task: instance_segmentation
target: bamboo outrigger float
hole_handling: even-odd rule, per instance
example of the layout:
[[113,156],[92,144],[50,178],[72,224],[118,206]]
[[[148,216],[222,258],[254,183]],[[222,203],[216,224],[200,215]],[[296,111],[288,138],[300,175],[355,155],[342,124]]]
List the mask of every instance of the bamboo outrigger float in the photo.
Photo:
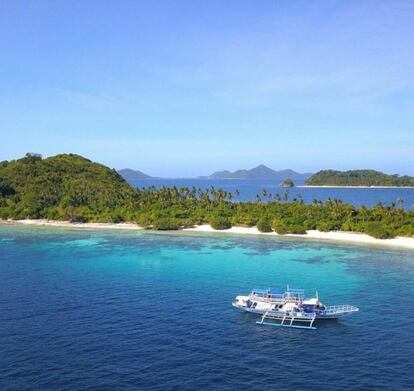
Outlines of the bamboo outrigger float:
[[359,311],[359,308],[350,305],[326,306],[320,302],[317,291],[315,297],[307,299],[305,297],[303,289],[295,289],[287,287],[286,291],[276,291],[257,289],[253,290],[248,296],[237,296],[235,302],[232,303],[234,307],[245,311],[262,315],[261,320],[255,322],[260,325],[267,325],[305,329],[317,329],[314,325],[316,320],[336,319]]

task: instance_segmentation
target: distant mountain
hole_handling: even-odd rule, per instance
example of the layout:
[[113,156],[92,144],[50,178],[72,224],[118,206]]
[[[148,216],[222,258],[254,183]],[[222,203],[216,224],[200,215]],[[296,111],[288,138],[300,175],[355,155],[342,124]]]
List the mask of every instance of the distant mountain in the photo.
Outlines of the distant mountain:
[[206,179],[282,179],[289,178],[293,180],[305,180],[313,174],[308,173],[304,173],[304,174],[296,172],[290,169],[276,171],[269,168],[264,165],[260,165],[256,167],[249,170],[245,169],[238,170],[234,172],[226,171],[228,170],[214,172],[214,173],[208,176],[200,177]]
[[134,170],[126,168],[127,169],[122,169],[117,172],[124,178],[124,179],[128,181],[132,181],[136,180],[152,178],[152,177],[138,170]]

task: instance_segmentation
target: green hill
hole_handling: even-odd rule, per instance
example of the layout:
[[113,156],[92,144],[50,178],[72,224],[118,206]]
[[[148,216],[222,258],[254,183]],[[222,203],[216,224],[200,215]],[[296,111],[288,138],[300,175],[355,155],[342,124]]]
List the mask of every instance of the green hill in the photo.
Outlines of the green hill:
[[326,186],[395,186],[399,187],[404,186],[414,186],[414,177],[394,175],[388,175],[378,171],[372,170],[352,170],[346,171],[322,170],[313,175],[306,181],[306,185],[321,186],[325,185]]
[[10,217],[15,219],[24,218],[37,218],[60,219],[82,221],[118,221],[122,219],[119,210],[125,212],[125,208],[132,203],[136,193],[116,171],[77,155],[71,154],[63,154],[44,159],[40,155],[32,154],[27,154],[24,158],[8,162],[0,162],[0,209],[2,218]]

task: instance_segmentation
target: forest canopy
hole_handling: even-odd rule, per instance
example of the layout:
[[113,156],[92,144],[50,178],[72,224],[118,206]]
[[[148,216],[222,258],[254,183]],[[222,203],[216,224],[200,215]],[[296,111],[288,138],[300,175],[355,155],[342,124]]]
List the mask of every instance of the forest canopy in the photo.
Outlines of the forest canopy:
[[345,171],[323,170],[316,173],[307,179],[306,185],[319,186],[384,186],[407,187],[414,186],[414,177],[394,175],[388,175],[378,171],[372,170],[353,170]]

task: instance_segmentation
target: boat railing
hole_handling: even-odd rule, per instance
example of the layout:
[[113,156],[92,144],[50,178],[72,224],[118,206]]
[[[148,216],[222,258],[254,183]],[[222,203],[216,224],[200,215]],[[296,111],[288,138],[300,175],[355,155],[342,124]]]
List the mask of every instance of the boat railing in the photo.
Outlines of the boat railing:
[[257,300],[267,302],[280,302],[284,301],[284,298],[280,296],[267,296],[255,294],[251,294],[250,297],[253,300]]
[[255,300],[263,302],[274,303],[285,303],[289,302],[290,303],[301,304],[303,300],[299,298],[289,297],[267,297],[260,295],[255,295],[251,294],[250,297],[251,300]]
[[344,313],[355,312],[359,311],[360,310],[356,307],[351,305],[338,305],[334,306],[328,306],[323,312],[327,315]]

